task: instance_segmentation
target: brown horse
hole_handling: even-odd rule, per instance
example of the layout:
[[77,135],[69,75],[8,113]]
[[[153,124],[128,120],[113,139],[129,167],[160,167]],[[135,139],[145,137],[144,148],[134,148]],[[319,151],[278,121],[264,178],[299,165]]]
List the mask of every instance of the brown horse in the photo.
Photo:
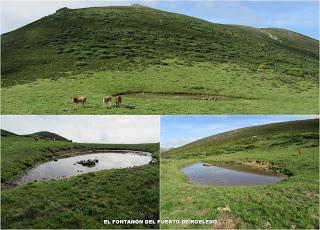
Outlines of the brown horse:
[[72,98],[73,103],[74,101],[75,107],[80,103],[82,103],[82,105],[84,105],[86,101],[86,97],[84,96],[76,96]]
[[117,107],[118,106],[121,104],[122,100],[121,95],[120,97],[119,95],[115,97],[115,101]]
[[110,105],[111,105],[112,97],[110,96],[107,96],[103,97],[103,103],[106,107],[107,109],[109,104]]

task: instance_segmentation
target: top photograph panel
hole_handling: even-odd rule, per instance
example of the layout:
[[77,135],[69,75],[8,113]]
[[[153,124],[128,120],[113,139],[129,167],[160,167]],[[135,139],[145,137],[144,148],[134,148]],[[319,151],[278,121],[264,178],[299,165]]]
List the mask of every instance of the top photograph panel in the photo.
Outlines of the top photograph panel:
[[172,1],[128,2],[53,1],[1,1],[1,60],[1,92],[2,114],[318,114],[319,106],[319,39],[318,2],[280,1],[271,2],[251,1]]

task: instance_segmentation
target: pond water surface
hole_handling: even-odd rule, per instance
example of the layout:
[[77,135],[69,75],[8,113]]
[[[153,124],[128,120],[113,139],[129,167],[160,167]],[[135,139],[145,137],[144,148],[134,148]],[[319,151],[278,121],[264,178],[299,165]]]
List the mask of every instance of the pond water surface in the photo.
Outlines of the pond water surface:
[[197,163],[186,167],[180,170],[188,176],[191,183],[212,185],[229,186],[252,185],[271,184],[276,183],[286,178],[285,177],[265,172],[266,171],[260,170],[250,169],[236,166],[234,167],[230,166],[226,167],[210,165],[208,165],[201,163]]
[[[147,164],[153,159],[150,153],[142,152],[126,152],[128,153],[113,152],[109,152],[102,152],[96,153],[86,154],[53,160],[42,164],[35,167],[22,176],[19,182],[21,184],[37,180],[37,181],[42,180],[60,179],[89,172],[93,172],[106,169],[112,169],[127,168],[135,166],[139,166]],[[82,161],[86,161],[88,160],[96,160],[95,165],[90,167],[82,165],[76,162]]]

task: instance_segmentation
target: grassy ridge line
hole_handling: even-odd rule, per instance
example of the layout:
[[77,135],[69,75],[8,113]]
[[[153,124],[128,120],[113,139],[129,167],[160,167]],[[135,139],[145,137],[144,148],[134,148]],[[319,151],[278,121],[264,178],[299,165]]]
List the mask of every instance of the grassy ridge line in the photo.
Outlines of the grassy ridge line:
[[295,49],[298,47],[303,47],[303,49],[306,53],[311,53],[316,56],[318,51],[319,53],[319,50],[314,50],[314,47],[318,45],[319,41],[315,39],[308,37],[310,39],[304,39],[308,36],[302,34],[284,29],[276,28],[261,28],[261,30],[266,31],[270,33],[280,39],[283,43],[283,45],[287,45],[291,48]]
[[[92,229],[97,228],[158,228],[158,225],[103,225],[103,219],[159,219],[159,164],[148,164],[143,166],[121,169],[105,170],[93,173],[89,173],[57,181],[37,182],[2,190],[2,200],[1,224],[2,228],[39,228],[44,229],[48,228],[57,229],[65,228],[72,229],[77,228],[81,229],[88,228]],[[8,179],[15,175],[18,175],[27,169],[24,163],[35,164],[49,159],[54,156],[58,157],[65,153],[73,150],[82,151],[98,149],[128,149],[152,152],[153,157],[158,158],[159,144],[118,145],[86,144],[81,144],[57,141],[44,141],[34,142],[32,138],[22,137],[2,137],[2,175],[4,179]]]
[[268,124],[264,125],[260,125],[233,130],[221,133],[201,139],[185,145],[169,151],[164,153],[164,156],[181,152],[186,151],[190,151],[199,147],[204,148],[210,146],[217,146],[233,141],[241,139],[256,137],[263,138],[268,136],[277,135],[281,133],[283,134],[295,132],[299,132],[308,131],[312,130],[315,131],[319,129],[319,119],[311,119],[309,120],[303,120],[283,122]]
[[6,130],[0,129],[1,135],[2,136],[17,136],[19,135],[12,132]]
[[40,131],[42,132],[31,133],[33,134],[24,135],[24,136],[45,138],[50,138],[52,140],[54,139],[60,141],[69,141],[69,140],[57,134],[45,131]]

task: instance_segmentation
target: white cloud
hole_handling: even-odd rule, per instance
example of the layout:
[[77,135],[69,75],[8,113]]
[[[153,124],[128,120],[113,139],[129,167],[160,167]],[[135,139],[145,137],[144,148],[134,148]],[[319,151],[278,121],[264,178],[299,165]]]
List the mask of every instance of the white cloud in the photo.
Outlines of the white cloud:
[[52,132],[81,143],[154,143],[160,141],[160,121],[159,116],[129,116],[124,115],[118,116],[114,115],[102,116],[26,116],[10,116],[5,115],[1,117],[1,128],[18,134],[28,134],[40,131],[47,131]]

